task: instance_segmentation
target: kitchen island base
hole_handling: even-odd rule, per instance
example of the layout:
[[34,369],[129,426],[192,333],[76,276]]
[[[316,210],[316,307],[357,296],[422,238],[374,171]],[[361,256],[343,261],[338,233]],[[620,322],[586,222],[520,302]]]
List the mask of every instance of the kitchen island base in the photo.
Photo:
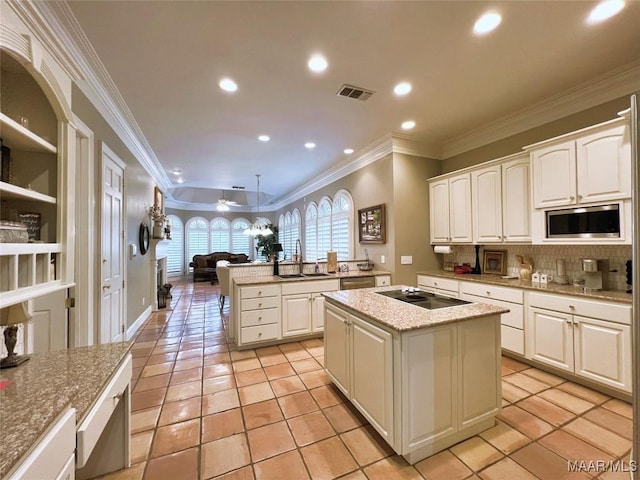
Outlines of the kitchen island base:
[[331,379],[391,447],[412,464],[475,435],[495,425],[495,416],[501,411],[501,375],[500,314],[492,314],[406,330],[395,330],[327,297],[325,313],[325,370]]

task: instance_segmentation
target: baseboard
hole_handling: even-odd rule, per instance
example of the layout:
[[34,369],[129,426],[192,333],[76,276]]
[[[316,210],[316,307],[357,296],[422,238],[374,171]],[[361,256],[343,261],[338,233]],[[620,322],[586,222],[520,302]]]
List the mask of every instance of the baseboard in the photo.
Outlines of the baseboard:
[[127,341],[131,339],[142,325],[149,317],[153,311],[150,304],[141,314],[131,326],[127,329],[126,334],[126,339]]

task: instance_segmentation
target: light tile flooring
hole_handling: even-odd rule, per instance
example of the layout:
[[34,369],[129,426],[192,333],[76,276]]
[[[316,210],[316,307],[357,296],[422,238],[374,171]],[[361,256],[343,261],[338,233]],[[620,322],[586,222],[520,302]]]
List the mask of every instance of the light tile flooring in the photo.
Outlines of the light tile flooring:
[[488,480],[537,479],[551,480],[600,478],[608,480],[629,479],[629,473],[568,472],[568,461],[603,461],[628,459],[632,432],[632,408],[628,404],[503,356],[503,410],[495,427],[412,466],[395,454],[327,378],[322,368],[324,343],[317,339],[240,352],[226,342],[222,326],[228,319],[228,306],[221,315],[218,306],[218,288],[203,281],[195,284],[187,280],[175,283],[170,309],[153,315],[139,331],[133,347],[134,366],[132,382],[131,468],[103,477],[110,479],[231,479],[238,480],[261,479],[431,479],[435,480],[482,479]]

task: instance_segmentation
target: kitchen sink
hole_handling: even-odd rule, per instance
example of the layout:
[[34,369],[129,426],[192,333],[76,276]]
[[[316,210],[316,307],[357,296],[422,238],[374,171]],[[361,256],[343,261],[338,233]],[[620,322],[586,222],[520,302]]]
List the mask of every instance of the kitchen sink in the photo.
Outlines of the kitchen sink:
[[320,272],[316,273],[307,273],[303,274],[303,276],[308,277],[314,277],[329,276],[329,274],[327,273],[323,273]]
[[279,277],[284,279],[289,278],[301,278],[306,276],[300,273],[295,273],[297,274],[286,274],[276,275]]
[[317,273],[306,273],[302,274],[300,273],[290,274],[286,274],[276,275],[280,278],[286,279],[293,278],[317,277],[319,277],[329,276],[329,274],[327,273],[323,273],[319,272]]

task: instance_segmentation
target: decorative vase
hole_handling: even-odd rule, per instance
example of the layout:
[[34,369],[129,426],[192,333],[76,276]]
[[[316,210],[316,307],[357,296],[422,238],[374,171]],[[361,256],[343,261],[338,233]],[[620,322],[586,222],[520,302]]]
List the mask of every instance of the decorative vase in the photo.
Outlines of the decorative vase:
[[161,221],[154,221],[152,235],[154,239],[162,239],[163,237],[163,222]]

